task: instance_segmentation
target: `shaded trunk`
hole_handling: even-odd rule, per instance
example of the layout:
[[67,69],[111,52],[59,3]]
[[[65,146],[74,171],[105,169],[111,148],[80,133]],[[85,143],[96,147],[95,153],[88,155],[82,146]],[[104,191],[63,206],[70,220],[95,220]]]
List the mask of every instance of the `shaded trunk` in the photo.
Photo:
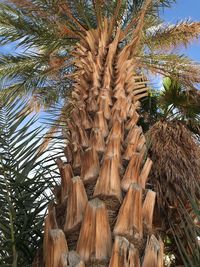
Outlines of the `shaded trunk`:
[[58,162],[61,175],[61,185],[57,194],[56,204],[50,207],[45,223],[44,244],[44,266],[49,267],[62,267],[66,266],[75,267],[87,266],[132,267],[136,266],[151,267],[163,267],[163,245],[161,240],[157,240],[153,234],[152,221],[155,198],[155,193],[145,188],[146,183],[152,163],[150,159],[145,157],[146,151],[145,140],[141,127],[137,126],[139,101],[143,97],[147,95],[147,89],[146,81],[140,73],[133,72],[137,62],[131,55],[137,44],[137,37],[124,48],[120,48],[122,33],[120,28],[112,35],[109,23],[105,21],[102,29],[89,31],[74,52],[77,69],[74,75],[75,83],[72,95],[72,103],[74,107],[68,125],[68,132],[69,142],[65,150],[67,163]]

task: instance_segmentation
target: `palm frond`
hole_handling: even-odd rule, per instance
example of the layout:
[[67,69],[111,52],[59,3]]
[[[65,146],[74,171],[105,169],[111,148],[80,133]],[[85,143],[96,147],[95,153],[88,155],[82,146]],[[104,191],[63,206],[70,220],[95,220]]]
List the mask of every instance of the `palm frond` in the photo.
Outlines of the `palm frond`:
[[148,47],[152,50],[159,49],[170,49],[175,48],[181,45],[183,45],[186,47],[194,40],[199,38],[200,34],[200,23],[198,22],[191,22],[190,20],[186,20],[176,24],[177,25],[168,25],[162,24],[156,27],[150,28],[149,31],[145,37],[144,41]]
[[166,76],[163,80],[163,85],[162,89],[154,89],[156,88],[150,90],[148,96],[142,99],[141,103],[140,114],[140,118],[139,122],[143,128],[144,132],[148,131],[150,127],[154,125],[158,120],[173,120],[181,121],[185,126],[188,130],[189,129],[198,139],[200,134],[200,95],[199,90],[188,87],[180,82],[180,80],[176,80]]
[[200,76],[199,72],[200,68],[199,64],[197,63],[185,56],[176,54],[161,54],[157,53],[159,54],[152,54],[144,55],[140,56],[138,64],[142,67],[151,72],[155,74],[156,73],[160,74],[164,76],[169,76],[177,80],[178,79],[183,84],[187,85],[188,88],[194,88],[194,84],[200,82]]
[[[175,224],[170,224],[174,239],[177,246],[180,257],[186,267],[198,267],[200,260],[200,247],[199,243],[200,231],[200,221],[199,202],[197,196],[189,193],[185,189],[185,193],[188,198],[188,203],[186,208],[180,200],[179,211],[179,223]],[[199,196],[200,190],[198,184],[196,185],[198,194]]]
[[177,113],[178,115],[180,120],[188,121],[197,120],[200,115],[200,94],[198,90],[193,89],[189,89],[178,81],[168,77],[166,77],[163,81],[164,90],[162,90],[160,97],[160,105],[165,111],[167,113],[170,107],[170,117],[175,112],[177,118]]
[[[29,13],[26,14],[23,10],[18,10],[11,6],[0,3],[0,26],[1,44],[6,44],[11,42],[18,41],[19,45],[24,46],[30,47],[37,43],[37,46],[43,47],[48,45],[53,48],[59,45],[61,38],[61,34],[56,24],[51,21],[47,21],[47,20],[37,16],[32,15]],[[51,40],[51,42],[47,42],[47,40]]]
[[14,79],[19,78],[25,76],[28,78],[31,74],[35,72],[35,74],[43,71],[43,74],[46,69],[47,69],[48,65],[48,59],[39,55],[14,55],[16,56],[9,55],[5,55],[0,57],[0,74],[2,79],[2,77],[6,77],[10,79]]
[[[33,54],[19,55],[4,55],[0,57],[0,77],[8,81],[3,87],[1,92],[6,93],[17,90],[20,95],[23,96],[25,95],[31,98],[30,103],[33,106],[48,107],[57,102],[64,96],[69,89],[70,83],[66,77],[62,77],[67,74],[67,68],[65,65],[65,57],[57,56],[57,57],[46,54]],[[63,69],[66,71],[63,74]]]
[[153,89],[149,90],[148,96],[142,99],[141,101],[140,116],[139,123],[142,127],[144,132],[146,133],[150,128],[151,126],[155,124],[158,120],[163,118],[163,111],[160,107],[160,96],[161,92],[158,90]]
[[0,221],[0,266],[6,266],[10,265],[17,266],[27,266],[32,263],[36,250],[41,241],[41,232],[43,221],[44,211],[50,199],[50,193],[47,189],[52,187],[54,180],[52,176],[56,177],[56,170],[51,158],[44,158],[44,151],[38,158],[38,151],[42,142],[43,128],[39,127],[35,125],[36,119],[27,111],[26,102],[16,97],[14,101],[10,101],[8,96],[1,97],[0,100],[0,204],[1,208]]
[[[129,36],[136,30],[137,43],[143,34],[143,27],[146,31],[147,24],[152,25],[158,24],[158,11],[161,6],[167,6],[175,2],[168,0],[163,1],[159,0],[116,1],[88,0],[64,1],[61,0],[55,1],[34,0],[28,1],[11,0],[0,4],[0,24],[1,44],[9,44],[15,42],[19,48],[21,53],[20,55],[5,55],[1,56],[0,69],[0,75],[8,78],[12,80],[11,84],[15,87],[19,87],[28,97],[34,96],[32,103],[39,107],[44,104],[49,105],[56,102],[62,96],[66,94],[66,88],[69,88],[71,84],[67,77],[69,64],[74,65],[70,61],[71,53],[76,43],[84,39],[85,33],[87,30],[98,27],[98,23],[106,18],[109,22],[110,37],[120,23],[124,33],[123,38],[126,39],[122,45],[134,38]],[[50,92],[55,95],[60,97],[50,97]],[[11,90],[12,86],[8,85],[7,91]],[[71,66],[69,72],[71,73],[73,69]]]
[[[134,25],[139,25],[137,26],[138,28],[140,24],[141,31],[142,33],[143,28],[153,26],[149,23],[150,19],[152,23],[153,19],[155,24],[155,20],[157,26],[159,21],[160,24],[161,22],[158,15],[158,11],[161,6],[164,7],[169,7],[170,5],[170,1],[163,1],[157,0],[159,1],[146,0],[142,0],[144,1],[134,1],[131,3],[127,3],[126,10],[123,20],[124,23],[122,28],[124,29],[124,36],[130,35],[128,34],[132,32],[133,32],[136,26]],[[173,2],[175,1],[171,1],[171,3]]]
[[67,122],[71,115],[72,105],[66,101],[65,102],[62,106],[62,104],[51,106],[45,114],[44,119],[43,118],[44,123],[48,128],[48,130],[45,135],[42,143],[40,147],[40,151],[44,152],[53,139],[54,140],[58,141],[61,140],[61,144],[66,143],[66,141],[68,141],[66,137],[66,133],[68,130]]

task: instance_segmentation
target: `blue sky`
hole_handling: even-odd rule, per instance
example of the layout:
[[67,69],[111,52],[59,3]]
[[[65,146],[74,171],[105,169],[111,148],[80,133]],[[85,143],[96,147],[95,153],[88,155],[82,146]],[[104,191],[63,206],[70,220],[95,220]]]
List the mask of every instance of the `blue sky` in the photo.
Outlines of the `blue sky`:
[[169,9],[165,9],[164,16],[166,19],[172,22],[176,22],[178,20],[183,18],[187,18],[191,17],[193,20],[198,21],[200,20],[200,11],[199,13],[200,7],[200,1],[198,0],[177,0],[176,2],[178,3],[174,4],[173,8]]
[[[172,8],[168,9],[169,8],[165,8],[162,12],[161,10],[161,16],[164,20],[166,22],[171,24],[175,24],[184,20],[190,19],[192,21],[200,21],[200,0],[176,0],[176,4],[174,4]],[[178,50],[179,54],[183,54],[189,57],[195,61],[200,63],[200,38],[199,40],[195,40],[186,48],[182,47],[178,48]],[[149,77],[151,83],[154,88],[161,89],[162,87],[162,79],[160,75],[154,75]]]
[[[174,4],[173,8],[164,10],[164,13],[161,13],[161,14],[165,20],[171,23],[175,23],[184,19],[190,19],[193,21],[200,21],[200,0],[177,0],[177,4]],[[200,38],[198,41],[194,41],[187,49],[181,49],[181,51],[190,57],[194,60],[200,62]]]

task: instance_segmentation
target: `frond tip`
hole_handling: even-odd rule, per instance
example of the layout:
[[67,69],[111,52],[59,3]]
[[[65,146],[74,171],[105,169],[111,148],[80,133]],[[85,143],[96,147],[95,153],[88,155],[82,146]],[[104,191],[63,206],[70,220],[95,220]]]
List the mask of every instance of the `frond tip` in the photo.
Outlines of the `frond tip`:
[[169,49],[174,48],[180,45],[184,45],[186,47],[194,40],[199,38],[200,34],[200,22],[192,22],[188,20],[175,24],[177,25],[170,25],[162,24],[157,27],[152,29],[150,28],[148,33],[147,34],[145,42],[149,47],[151,49]]
[[171,53],[171,54],[158,53],[156,54],[154,50],[154,53],[153,53],[146,55],[141,56],[138,63],[139,64],[144,68],[145,68],[149,71],[155,74],[156,73],[160,74],[164,76],[168,76],[172,77],[181,81],[181,83],[186,85],[189,87],[194,88],[195,84],[200,82],[200,67],[199,63],[197,63],[189,58],[185,56]]

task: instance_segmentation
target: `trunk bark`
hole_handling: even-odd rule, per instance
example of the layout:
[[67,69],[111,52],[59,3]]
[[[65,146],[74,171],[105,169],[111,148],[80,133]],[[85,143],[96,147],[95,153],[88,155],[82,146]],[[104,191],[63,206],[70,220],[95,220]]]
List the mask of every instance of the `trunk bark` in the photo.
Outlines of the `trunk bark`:
[[93,267],[97,266],[122,267],[163,267],[163,243],[152,234],[152,222],[155,199],[155,193],[150,190],[145,189],[148,176],[152,163],[149,158],[145,158],[146,150],[145,139],[141,127],[137,126],[138,116],[137,110],[140,105],[139,100],[147,94],[147,82],[141,74],[134,71],[137,63],[132,54],[137,44],[137,37],[122,49],[122,32],[120,28],[113,34],[109,24],[106,20],[101,29],[88,31],[84,39],[77,46],[73,54],[76,59],[75,83],[72,95],[73,110],[68,123],[68,136],[69,142],[65,150],[67,162],[58,161],[61,177],[61,185],[56,194],[56,204],[51,205],[45,222],[44,245],[44,267],[62,267],[66,266],[75,267]]

